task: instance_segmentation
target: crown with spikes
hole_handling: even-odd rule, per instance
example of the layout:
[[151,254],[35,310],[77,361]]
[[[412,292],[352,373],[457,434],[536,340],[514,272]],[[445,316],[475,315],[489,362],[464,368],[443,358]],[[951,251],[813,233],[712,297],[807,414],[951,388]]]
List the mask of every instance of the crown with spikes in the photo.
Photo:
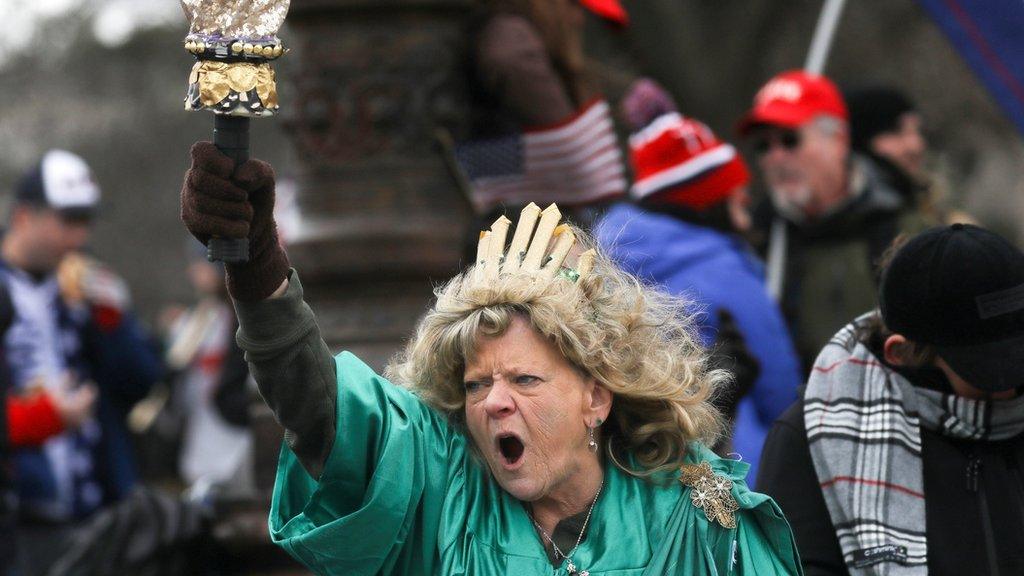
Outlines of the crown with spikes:
[[506,252],[505,245],[511,221],[504,216],[499,217],[492,225],[489,231],[482,231],[478,245],[475,266],[463,289],[469,290],[488,287],[502,275],[519,275],[530,276],[538,280],[550,280],[558,276],[575,283],[589,274],[593,268],[596,252],[592,249],[583,252],[578,259],[574,269],[562,265],[576,242],[575,236],[568,224],[559,224],[562,215],[556,205],[552,204],[542,211],[532,202],[521,211],[511,242]]

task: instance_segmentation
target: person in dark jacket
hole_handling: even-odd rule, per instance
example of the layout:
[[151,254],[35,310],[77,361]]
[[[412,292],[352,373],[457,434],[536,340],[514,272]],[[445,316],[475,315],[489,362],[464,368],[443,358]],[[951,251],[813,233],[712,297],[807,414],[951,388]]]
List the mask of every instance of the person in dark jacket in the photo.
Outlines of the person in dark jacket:
[[14,575],[17,561],[16,534],[17,512],[17,496],[14,482],[12,456],[14,451],[25,448],[37,448],[50,438],[67,430],[74,430],[92,416],[97,394],[95,388],[86,386],[73,390],[35,391],[27,396],[14,394],[11,388],[11,376],[6,357],[5,334],[14,322],[15,309],[5,284],[0,283],[0,398],[5,408],[0,410],[0,576]]
[[[10,443],[8,433],[8,410],[0,410],[0,576],[9,576],[14,574],[13,569],[17,560],[15,544],[15,496],[11,477],[10,462]],[[0,338],[9,328],[13,321],[14,309],[6,287],[0,284]],[[0,400],[6,404],[10,385],[10,377],[5,361],[0,361]]]
[[854,87],[843,92],[849,108],[852,150],[874,166],[880,178],[901,194],[908,206],[916,208],[922,219],[932,225],[960,223],[977,223],[971,216],[960,210],[952,209],[948,206],[927,166],[928,142],[924,132],[924,119],[918,107],[905,93],[893,87],[881,85]]
[[132,451],[124,420],[132,404],[144,397],[152,383],[161,377],[162,365],[149,340],[129,310],[126,284],[112,271],[80,253],[88,241],[100,193],[85,162],[75,154],[52,149],[26,174],[17,188],[7,231],[0,245],[0,278],[10,293],[15,311],[14,321],[4,338],[5,360],[10,370],[12,391],[25,396],[38,387],[53,392],[94,388],[99,393],[94,415],[37,445],[15,449],[12,455],[18,500],[19,530],[18,541],[23,573],[40,573],[79,523],[100,509],[126,496],[136,480]]
[[[719,452],[736,453],[752,464],[748,482],[753,482],[764,439],[772,422],[794,401],[801,378],[800,366],[781,313],[765,289],[762,265],[740,235],[750,229],[748,185],[750,177],[745,163],[734,147],[719,140],[706,125],[678,113],[670,96],[654,82],[646,79],[636,82],[622,103],[623,113],[634,130],[629,142],[636,180],[630,194],[637,204],[620,203],[612,207],[594,230],[599,242],[626,270],[691,300],[695,310],[702,310],[700,332],[704,343],[713,353],[730,356],[720,365],[736,373],[736,389],[720,405],[734,424],[730,441]],[[740,359],[749,355],[754,370],[741,370],[746,365],[736,359],[737,347],[725,352],[725,343],[739,343]]]
[[774,426],[763,450],[758,487],[775,498],[792,524],[806,575],[1004,575],[1024,573],[1024,363],[1024,253],[995,234],[974,226],[958,224],[925,232],[899,248],[883,275],[879,311],[860,317],[837,334],[819,356],[801,402],[791,407]]
[[768,287],[781,305],[805,369],[811,365],[818,351],[849,319],[875,306],[877,262],[895,237],[902,232],[919,232],[929,226],[917,220],[902,194],[884,179],[875,166],[851,151],[848,110],[840,91],[827,77],[792,70],[775,76],[756,94],[753,105],[740,123],[739,130],[752,141],[770,200],[755,211],[755,225],[765,240],[763,247],[768,266]]

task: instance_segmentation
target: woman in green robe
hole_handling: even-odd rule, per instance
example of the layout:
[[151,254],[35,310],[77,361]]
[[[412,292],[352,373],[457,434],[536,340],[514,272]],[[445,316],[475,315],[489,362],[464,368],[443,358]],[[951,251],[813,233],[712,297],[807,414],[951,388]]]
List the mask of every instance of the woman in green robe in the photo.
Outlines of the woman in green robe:
[[746,463],[718,458],[705,447],[719,435],[721,420],[709,401],[729,376],[708,367],[682,302],[637,281],[594,250],[590,239],[577,229],[559,223],[558,209],[527,206],[513,233],[503,217],[482,237],[475,265],[442,286],[408,344],[381,377],[348,352],[332,357],[303,298],[301,283],[278,242],[272,216],[274,175],[267,164],[252,160],[237,169],[209,143],[195,145],[182,196],[182,217],[188,229],[204,243],[212,236],[249,237],[252,257],[248,263],[227,265],[227,281],[240,321],[238,337],[262,394],[286,430],[270,515],[271,538],[318,574],[482,575],[571,574],[580,576],[785,575],[801,573],[791,531],[776,504],[744,486]]

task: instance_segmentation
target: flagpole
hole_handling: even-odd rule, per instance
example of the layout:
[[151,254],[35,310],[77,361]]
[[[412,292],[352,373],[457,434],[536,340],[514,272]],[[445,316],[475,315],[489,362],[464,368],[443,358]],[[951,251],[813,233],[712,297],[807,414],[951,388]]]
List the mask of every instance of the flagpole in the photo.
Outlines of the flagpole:
[[808,73],[818,74],[822,73],[834,39],[835,34],[846,0],[826,0],[825,4],[820,15],[806,62],[805,69]]
[[[823,71],[830,51],[846,0],[826,0],[818,21],[804,68],[807,72],[820,75]],[[766,283],[769,294],[777,301],[781,301],[784,288],[784,274],[788,239],[785,221],[778,216],[772,223],[767,258]]]

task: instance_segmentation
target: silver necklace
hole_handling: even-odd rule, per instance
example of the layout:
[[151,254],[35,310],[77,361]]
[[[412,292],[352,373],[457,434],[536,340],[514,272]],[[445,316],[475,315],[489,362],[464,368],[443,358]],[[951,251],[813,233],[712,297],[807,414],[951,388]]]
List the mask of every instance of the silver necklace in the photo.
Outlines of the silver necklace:
[[531,510],[529,513],[530,518],[537,529],[552,546],[557,556],[567,559],[566,569],[569,575],[590,576],[589,570],[580,570],[573,562],[572,557],[578,548],[584,534],[594,508],[603,488],[603,480],[588,510],[588,512],[574,547],[567,554],[562,551],[547,532],[535,520]]

